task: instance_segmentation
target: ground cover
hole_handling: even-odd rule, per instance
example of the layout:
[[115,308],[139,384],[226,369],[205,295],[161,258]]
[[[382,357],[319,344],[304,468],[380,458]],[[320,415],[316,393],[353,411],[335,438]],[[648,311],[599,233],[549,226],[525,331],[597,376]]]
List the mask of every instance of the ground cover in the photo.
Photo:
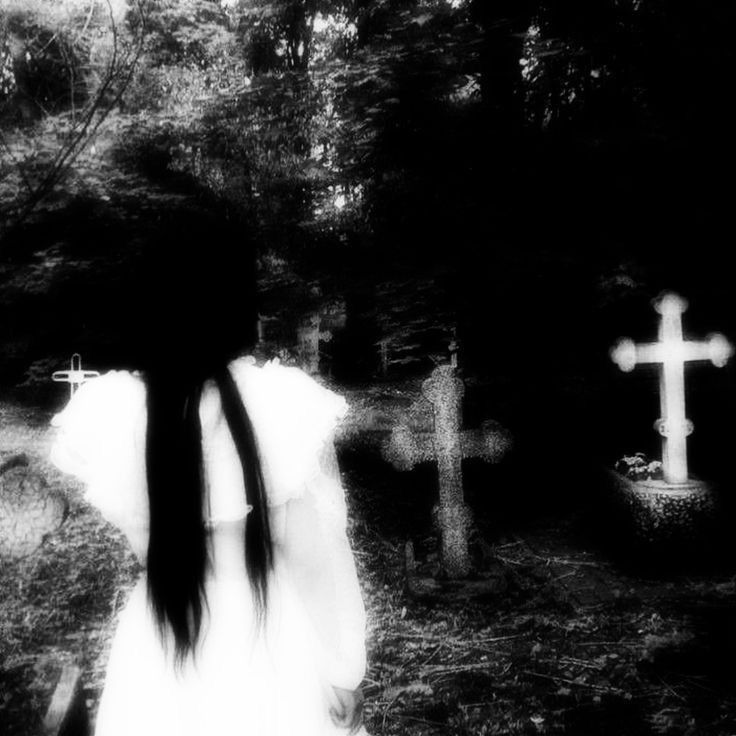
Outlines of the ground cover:
[[[404,592],[404,541],[411,536],[432,553],[423,505],[391,488],[391,473],[374,472],[380,461],[373,454],[361,460],[349,445],[341,454],[351,510],[351,530],[369,614],[369,667],[365,682],[367,727],[373,735],[578,734],[727,736],[736,730],[736,700],[731,664],[736,646],[736,584],[728,571],[645,579],[620,569],[598,551],[580,544],[569,520],[552,517],[536,519],[487,540],[488,547],[505,568],[508,584],[505,593],[487,601],[435,606],[411,600]],[[19,561],[2,560],[0,571],[0,731],[10,736],[35,733],[62,663],[73,657],[81,663],[87,704],[93,714],[104,676],[106,654],[116,617],[139,570],[123,539],[81,499],[81,489],[43,463],[49,440],[48,413],[6,401],[1,412],[0,445],[3,456],[24,450],[70,496],[70,511],[66,523],[34,553]],[[387,520],[402,519],[411,526],[412,512],[415,526],[409,530]]]

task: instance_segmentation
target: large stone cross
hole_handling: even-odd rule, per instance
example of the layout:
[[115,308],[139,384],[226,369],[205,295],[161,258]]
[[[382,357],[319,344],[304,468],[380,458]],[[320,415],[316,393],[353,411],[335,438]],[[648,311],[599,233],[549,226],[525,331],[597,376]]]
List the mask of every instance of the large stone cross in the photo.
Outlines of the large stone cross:
[[462,473],[462,459],[474,457],[495,463],[507,452],[511,444],[509,433],[494,421],[485,422],[479,430],[461,430],[461,402],[465,387],[452,365],[443,365],[436,368],[422,386],[422,393],[433,406],[434,422],[433,431],[416,431],[403,424],[394,429],[385,451],[387,459],[401,470],[410,470],[420,462],[437,461],[439,476],[439,521],[441,532],[441,555],[443,568],[448,577],[455,579],[466,577],[471,569],[468,548],[468,535],[471,513],[464,500]]
[[629,339],[621,339],[611,352],[611,357],[621,370],[629,372],[638,364],[660,364],[660,391],[661,417],[654,425],[663,438],[662,460],[664,479],[668,484],[685,484],[688,480],[686,439],[693,429],[692,423],[686,418],[684,368],[686,362],[709,360],[718,367],[724,366],[733,353],[733,348],[726,338],[719,334],[712,334],[707,341],[697,342],[683,339],[681,315],[687,308],[687,301],[674,293],[665,293],[655,304],[655,309],[661,316],[658,342],[638,345]]
[[88,379],[100,376],[99,372],[86,370],[82,370],[81,355],[78,353],[74,353],[71,359],[70,370],[66,371],[57,371],[52,374],[52,380],[56,382],[65,382],[70,384],[70,397],[72,397],[78,387]]

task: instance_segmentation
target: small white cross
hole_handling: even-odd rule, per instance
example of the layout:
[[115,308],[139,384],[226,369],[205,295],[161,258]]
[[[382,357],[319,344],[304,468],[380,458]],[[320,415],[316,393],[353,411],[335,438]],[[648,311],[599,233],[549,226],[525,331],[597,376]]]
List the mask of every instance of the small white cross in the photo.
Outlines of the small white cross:
[[74,353],[71,359],[70,370],[66,371],[57,371],[52,374],[52,380],[56,382],[66,382],[70,384],[70,398],[73,397],[75,392],[80,385],[84,383],[87,379],[99,376],[99,372],[95,371],[83,370],[81,362],[81,355],[78,353]]
[[687,301],[674,293],[666,293],[655,302],[655,309],[661,316],[658,342],[637,345],[629,339],[621,339],[611,352],[611,357],[621,370],[629,372],[638,364],[660,364],[660,400],[662,416],[654,425],[663,438],[663,453],[662,458],[664,479],[668,484],[686,484],[688,477],[686,439],[693,429],[692,423],[686,418],[684,368],[686,362],[709,360],[718,367],[723,367],[733,354],[734,348],[723,335],[714,333],[704,342],[683,340],[681,316],[688,306]]

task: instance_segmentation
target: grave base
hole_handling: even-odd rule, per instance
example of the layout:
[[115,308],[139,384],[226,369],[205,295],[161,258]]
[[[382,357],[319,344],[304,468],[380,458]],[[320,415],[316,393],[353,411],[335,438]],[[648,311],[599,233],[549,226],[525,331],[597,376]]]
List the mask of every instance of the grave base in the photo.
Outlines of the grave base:
[[436,565],[434,571],[438,574],[429,574],[428,570],[433,565],[425,564],[417,565],[414,555],[414,548],[412,542],[407,542],[405,552],[406,591],[410,597],[427,602],[449,603],[494,598],[508,590],[508,581],[506,572],[500,563],[491,564],[485,569],[475,572],[472,577],[461,579],[451,579],[442,577]]
[[661,480],[650,480],[632,481],[622,476],[618,476],[618,486],[623,495],[623,500],[630,510],[635,533],[644,541],[655,542],[671,539],[696,539],[715,521],[716,507],[712,488],[703,481],[693,480],[680,484],[668,484]]
[[659,480],[634,481],[610,470],[609,478],[613,492],[611,500],[613,513],[604,517],[603,523],[607,525],[608,538],[617,545],[632,545],[632,551],[668,556],[675,560],[700,556],[715,548],[718,535],[718,506],[713,488],[705,482],[694,479],[682,484],[669,484]]

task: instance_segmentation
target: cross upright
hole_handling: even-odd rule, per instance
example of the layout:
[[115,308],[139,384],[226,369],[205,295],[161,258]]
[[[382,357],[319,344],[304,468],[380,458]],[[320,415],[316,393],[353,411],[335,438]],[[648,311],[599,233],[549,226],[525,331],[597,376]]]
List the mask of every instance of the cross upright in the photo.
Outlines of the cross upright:
[[314,311],[303,320],[297,330],[298,336],[298,350],[301,366],[304,370],[311,374],[317,374],[319,370],[320,355],[319,342],[322,335],[320,331],[320,314]]
[[52,380],[56,382],[65,382],[70,384],[70,398],[73,397],[77,388],[88,379],[99,376],[99,372],[86,370],[82,369],[81,355],[75,352],[71,357],[70,370],[64,371],[57,371],[52,374]]
[[485,422],[479,430],[461,430],[461,402],[465,387],[452,365],[440,365],[422,385],[422,394],[432,404],[434,417],[433,431],[415,431],[404,425],[397,426],[393,431],[385,452],[388,460],[401,470],[409,470],[420,462],[437,461],[439,476],[439,522],[441,530],[441,553],[443,568],[448,577],[456,579],[468,576],[470,568],[467,538],[471,512],[464,502],[461,462],[463,458],[477,457],[490,462],[497,462],[511,446],[509,433],[494,421]]
[[457,340],[455,332],[453,332],[453,336],[448,346],[448,348],[450,355],[450,363],[453,368],[458,368],[458,356],[459,344]]
[[686,439],[693,429],[692,423],[686,418],[684,368],[686,362],[709,360],[718,367],[723,367],[733,353],[733,347],[723,335],[714,333],[705,341],[691,341],[683,339],[681,315],[688,307],[687,301],[675,293],[665,293],[654,304],[655,310],[661,315],[658,342],[637,345],[629,339],[621,339],[611,352],[611,357],[621,370],[629,372],[638,364],[658,364],[660,368],[660,395],[661,417],[654,425],[662,436],[662,459],[664,479],[668,484],[685,484],[688,480]]
[[384,337],[375,344],[379,347],[380,365],[380,371],[382,376],[387,376],[389,368],[389,362],[390,340],[388,337]]

